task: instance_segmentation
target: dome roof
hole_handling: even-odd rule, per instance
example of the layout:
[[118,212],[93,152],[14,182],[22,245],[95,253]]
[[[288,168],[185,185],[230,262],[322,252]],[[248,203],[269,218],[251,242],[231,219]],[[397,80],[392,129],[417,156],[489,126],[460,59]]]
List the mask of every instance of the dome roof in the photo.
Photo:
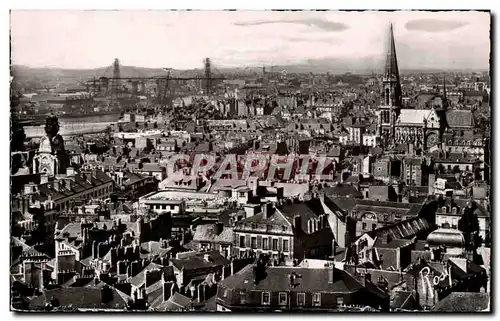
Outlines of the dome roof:
[[459,230],[447,228],[439,228],[428,235],[427,242],[430,246],[443,245],[451,247],[465,247],[465,240],[463,234]]

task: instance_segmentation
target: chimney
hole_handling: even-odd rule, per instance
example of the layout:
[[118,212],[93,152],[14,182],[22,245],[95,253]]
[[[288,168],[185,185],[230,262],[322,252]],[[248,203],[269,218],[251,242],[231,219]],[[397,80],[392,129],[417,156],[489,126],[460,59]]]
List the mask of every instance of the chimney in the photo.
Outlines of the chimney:
[[365,276],[365,284],[369,282],[371,282],[371,275],[370,273],[366,273]]
[[268,203],[264,203],[262,206],[262,219],[267,219],[268,217]]
[[198,300],[199,304],[200,303],[205,301],[205,284],[201,283],[200,283],[197,288],[198,296],[197,300]]
[[144,285],[146,288],[150,285],[148,285],[148,280],[150,277],[151,272],[147,270],[144,273]]
[[113,300],[113,290],[108,286],[104,286],[101,290],[101,303],[107,303]]
[[163,281],[162,301],[164,302],[168,300],[175,292],[175,283],[171,281],[165,282],[167,281]]
[[31,194],[35,192],[35,183],[34,185],[31,181],[30,183],[24,185],[24,194]]
[[98,255],[97,250],[97,246],[98,246],[96,241],[94,240],[92,244],[92,258],[96,259]]
[[53,185],[54,191],[55,189],[58,193],[60,190],[60,182],[58,180],[54,180]]
[[392,238],[390,234],[385,235],[387,236],[382,236],[381,239],[382,244],[387,244],[391,242],[392,240]]
[[66,170],[66,174],[68,177],[72,177],[75,176],[75,171],[73,167],[68,167]]
[[302,231],[301,227],[302,223],[302,217],[299,215],[298,215],[294,217],[294,224],[295,230],[298,230]]
[[222,233],[223,229],[223,227],[224,227],[222,222],[217,222],[214,227],[214,231],[216,235],[220,235]]
[[334,283],[335,279],[334,278],[335,269],[333,265],[331,265],[327,268],[328,272],[328,284],[330,284],[330,285]]

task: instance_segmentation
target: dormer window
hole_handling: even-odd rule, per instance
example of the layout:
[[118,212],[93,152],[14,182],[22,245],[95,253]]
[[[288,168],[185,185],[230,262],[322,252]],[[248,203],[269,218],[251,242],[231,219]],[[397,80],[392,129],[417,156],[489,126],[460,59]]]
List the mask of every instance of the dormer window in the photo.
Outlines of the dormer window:
[[442,213],[447,213],[447,208],[448,207],[444,206],[442,208]]

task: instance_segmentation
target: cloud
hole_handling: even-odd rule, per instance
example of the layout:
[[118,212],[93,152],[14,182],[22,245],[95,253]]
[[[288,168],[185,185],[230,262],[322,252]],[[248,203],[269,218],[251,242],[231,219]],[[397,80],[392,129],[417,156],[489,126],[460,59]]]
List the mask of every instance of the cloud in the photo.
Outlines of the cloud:
[[441,32],[454,30],[462,27],[467,25],[469,22],[459,21],[448,20],[428,19],[422,19],[418,20],[409,20],[405,25],[406,30],[413,30],[429,32]]
[[271,24],[296,24],[321,29],[325,31],[343,31],[349,28],[346,24],[320,19],[298,19],[294,20],[266,20],[243,22],[237,22],[233,25],[240,26],[257,26]]
[[315,43],[313,42],[332,44],[330,45],[338,44],[344,42],[340,39],[334,38],[315,38],[296,36],[298,37],[288,37],[284,38],[288,41],[295,42],[306,42]]

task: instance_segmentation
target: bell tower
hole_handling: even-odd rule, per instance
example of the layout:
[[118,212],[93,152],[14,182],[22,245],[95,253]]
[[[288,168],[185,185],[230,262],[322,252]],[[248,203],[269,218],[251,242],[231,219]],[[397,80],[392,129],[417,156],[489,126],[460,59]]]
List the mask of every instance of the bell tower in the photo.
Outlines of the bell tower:
[[385,67],[382,83],[382,99],[379,111],[379,128],[381,140],[390,143],[394,141],[395,131],[395,125],[396,121],[399,116],[402,105],[402,91],[400,81],[394,37],[392,23],[389,30],[389,41],[387,51]]

